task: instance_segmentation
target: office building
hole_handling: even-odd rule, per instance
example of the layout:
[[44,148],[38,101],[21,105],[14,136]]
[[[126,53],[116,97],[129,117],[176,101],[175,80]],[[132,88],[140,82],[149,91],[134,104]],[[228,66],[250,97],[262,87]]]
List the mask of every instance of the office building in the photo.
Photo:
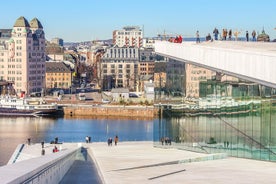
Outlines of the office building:
[[123,27],[123,29],[121,30],[117,30],[113,31],[113,44],[118,46],[119,47],[138,47],[138,48],[142,47],[143,41],[143,33],[141,29],[137,26],[126,26],[128,27]]

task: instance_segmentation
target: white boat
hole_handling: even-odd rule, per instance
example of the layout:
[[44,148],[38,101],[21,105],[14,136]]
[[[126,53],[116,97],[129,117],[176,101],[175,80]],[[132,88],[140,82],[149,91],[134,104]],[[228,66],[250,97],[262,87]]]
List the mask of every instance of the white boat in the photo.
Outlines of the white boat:
[[33,116],[46,115],[57,114],[58,112],[58,107],[56,103],[47,104],[42,98],[21,98],[9,96],[1,96],[0,101],[0,115],[4,115],[11,116],[13,115],[18,116]]

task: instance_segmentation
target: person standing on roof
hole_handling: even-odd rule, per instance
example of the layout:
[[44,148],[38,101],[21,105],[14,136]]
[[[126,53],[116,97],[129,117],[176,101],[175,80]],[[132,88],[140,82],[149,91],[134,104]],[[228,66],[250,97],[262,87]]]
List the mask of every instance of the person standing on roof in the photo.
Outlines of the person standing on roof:
[[215,39],[215,40],[219,40],[218,39],[219,32],[217,28],[216,27],[213,31],[213,32]]
[[183,39],[181,35],[179,35],[178,38],[178,43],[182,43]]
[[198,30],[196,33],[196,43],[200,43],[200,39],[199,32]]

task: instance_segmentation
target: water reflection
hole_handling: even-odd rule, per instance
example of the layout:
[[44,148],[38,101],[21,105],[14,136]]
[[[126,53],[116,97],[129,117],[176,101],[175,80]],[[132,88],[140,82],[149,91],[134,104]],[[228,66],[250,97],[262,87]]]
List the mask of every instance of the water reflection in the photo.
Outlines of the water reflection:
[[93,142],[106,141],[108,137],[113,137],[118,134],[119,138],[119,141],[149,141],[153,140],[153,119],[121,119],[111,118],[107,119],[105,118],[91,119],[80,117],[75,118],[69,117],[61,118],[57,119],[49,118],[18,117],[14,118],[0,118],[0,165],[5,165],[18,144],[26,143],[28,138],[31,138],[31,142],[37,143],[42,141],[49,142],[53,141],[55,137],[58,137],[60,142],[85,142],[85,136],[91,136]]

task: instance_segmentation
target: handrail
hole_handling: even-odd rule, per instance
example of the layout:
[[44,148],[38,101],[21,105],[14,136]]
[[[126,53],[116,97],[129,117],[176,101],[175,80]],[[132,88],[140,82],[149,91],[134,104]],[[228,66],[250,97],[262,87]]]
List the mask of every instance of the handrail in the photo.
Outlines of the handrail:
[[271,153],[275,155],[276,155],[275,151],[274,153],[270,148],[268,148],[261,143],[249,136],[245,133],[240,130],[232,125],[226,121],[224,120],[220,117],[214,114],[213,115],[213,116],[218,118],[222,121],[227,125],[235,130],[246,137],[246,138],[250,139],[250,140],[258,145],[262,148],[266,149],[267,150]]
[[73,152],[69,153],[69,154],[62,157],[62,158],[55,162],[42,169],[36,173],[32,176],[28,178],[22,182],[23,184],[27,183],[31,183],[31,181],[32,181],[36,178],[37,178],[47,171],[56,166],[57,165],[58,165],[65,160],[71,159],[75,154],[76,156],[76,152],[80,149],[78,149]]
[[[76,156],[80,150],[81,146],[76,148],[70,149],[62,151],[52,154],[48,154],[44,156],[34,158],[10,164],[1,168],[1,183],[42,183],[46,182],[55,183],[59,183],[64,176],[70,168],[76,159]],[[10,174],[4,174],[8,172]]]

